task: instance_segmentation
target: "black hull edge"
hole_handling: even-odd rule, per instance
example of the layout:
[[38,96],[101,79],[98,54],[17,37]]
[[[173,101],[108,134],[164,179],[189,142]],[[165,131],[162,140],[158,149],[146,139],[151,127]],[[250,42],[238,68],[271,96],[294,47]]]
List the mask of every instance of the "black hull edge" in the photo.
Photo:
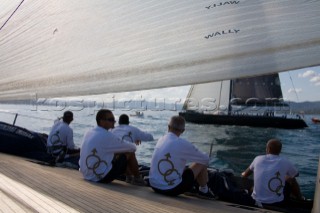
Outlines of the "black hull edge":
[[303,119],[297,118],[291,118],[272,116],[238,115],[222,115],[206,114],[195,112],[185,111],[187,112],[180,112],[179,115],[185,118],[185,121],[200,124],[205,124],[228,125],[244,126],[257,127],[267,127],[287,129],[300,129],[304,128],[308,126]]
[[53,160],[52,156],[47,153],[46,142],[46,137],[39,133],[33,132],[21,127],[12,125],[4,122],[0,122],[0,152],[3,153],[14,155],[35,160],[47,162],[51,162]]

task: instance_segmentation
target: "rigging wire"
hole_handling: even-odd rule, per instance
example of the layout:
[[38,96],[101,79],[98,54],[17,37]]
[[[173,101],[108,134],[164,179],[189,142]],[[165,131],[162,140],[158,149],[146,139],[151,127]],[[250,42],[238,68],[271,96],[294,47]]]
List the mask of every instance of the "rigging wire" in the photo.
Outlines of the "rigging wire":
[[299,103],[299,98],[295,87],[291,76],[290,71],[288,71],[292,85],[293,88],[296,95],[297,100]]
[[4,23],[0,28],[0,32],[3,28],[12,17],[16,12],[17,11],[24,1],[25,0],[22,0],[20,3],[13,12]]
[[191,87],[188,92],[187,97],[185,101],[183,106],[183,110],[188,110],[187,106],[188,108],[188,103],[191,95],[193,91],[195,85],[191,85]]

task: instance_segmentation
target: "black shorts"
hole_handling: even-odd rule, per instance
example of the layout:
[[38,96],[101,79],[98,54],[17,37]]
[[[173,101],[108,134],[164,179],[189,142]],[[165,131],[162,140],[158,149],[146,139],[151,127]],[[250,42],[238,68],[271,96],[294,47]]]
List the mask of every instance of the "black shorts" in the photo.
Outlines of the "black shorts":
[[80,154],[80,149],[67,149],[66,155],[67,154]]
[[113,181],[114,179],[118,178],[118,177],[126,172],[127,163],[127,159],[125,154],[116,154],[113,159],[112,162],[112,168],[105,177],[100,180],[99,182],[104,183],[109,183]]
[[172,189],[167,190],[163,190],[152,187],[155,192],[170,196],[176,196],[184,193],[191,190],[194,184],[194,176],[193,172],[190,168],[186,168],[188,169],[185,169],[182,175],[182,182],[174,188]]

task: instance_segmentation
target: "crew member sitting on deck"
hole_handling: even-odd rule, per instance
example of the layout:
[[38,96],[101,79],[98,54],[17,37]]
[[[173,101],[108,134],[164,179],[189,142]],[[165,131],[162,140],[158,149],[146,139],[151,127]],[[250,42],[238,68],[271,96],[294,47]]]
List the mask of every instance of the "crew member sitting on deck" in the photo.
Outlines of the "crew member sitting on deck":
[[[154,191],[163,194],[171,196],[175,196],[189,191],[193,188],[194,180],[197,180],[199,187],[198,197],[209,199],[215,199],[215,196],[207,186],[208,176],[207,168],[209,161],[209,156],[201,152],[191,143],[179,137],[185,131],[185,119],[180,116],[173,116],[168,125],[168,133],[159,139],[157,143],[152,157],[149,178],[149,182]],[[193,161],[189,167],[186,167],[187,159],[189,162]]]
[[70,162],[77,166],[78,168],[78,163],[80,151],[80,149],[75,146],[73,138],[73,130],[69,125],[73,120],[73,113],[70,111],[65,111],[62,118],[62,121],[60,120],[61,118],[55,121],[47,140],[47,147],[48,153],[54,155],[52,156],[56,157],[56,162],[64,162],[62,161]]
[[115,120],[113,113],[110,110],[102,109],[97,112],[96,118],[97,126],[86,133],[84,137],[81,149],[79,162],[80,166],[80,171],[85,179],[88,180],[98,182],[109,183],[124,174],[128,176],[133,176],[133,180],[129,183],[136,185],[145,185],[143,180],[139,173],[138,164],[135,154],[136,148],[135,144],[129,142],[123,141],[108,130],[114,128]]
[[[111,130],[111,132],[121,139],[122,141],[126,141],[140,145],[142,140],[143,141],[153,141],[154,139],[152,134],[142,131],[138,128],[131,125],[129,125],[129,116],[125,114],[121,114],[119,118],[119,126],[118,126]],[[133,177],[128,176],[127,175],[126,180],[127,183],[131,183],[133,179]]]
[[301,194],[299,186],[295,178],[299,175],[297,170],[290,161],[283,157],[279,156],[282,148],[282,143],[277,139],[271,139],[267,142],[266,149],[266,155],[261,155],[256,157],[251,164],[242,174],[243,177],[247,177],[253,173],[254,175],[254,186],[253,190],[252,197],[256,202],[256,205],[260,207],[268,206],[269,205],[281,207],[285,207],[287,199],[287,193],[284,193],[284,188],[289,188],[292,194],[297,199],[304,199]]

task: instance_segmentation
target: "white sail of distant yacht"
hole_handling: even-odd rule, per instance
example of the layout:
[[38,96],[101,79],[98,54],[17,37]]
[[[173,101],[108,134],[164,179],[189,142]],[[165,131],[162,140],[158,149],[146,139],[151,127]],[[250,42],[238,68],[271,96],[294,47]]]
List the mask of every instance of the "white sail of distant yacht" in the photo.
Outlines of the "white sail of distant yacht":
[[213,82],[209,83],[192,85],[190,89],[186,100],[183,109],[186,110],[196,110],[211,113],[226,112],[229,110],[230,90],[230,81],[227,80],[223,81]]
[[202,83],[260,75],[319,65],[320,61],[320,1],[283,0],[257,1],[244,0],[230,1],[192,1],[170,0],[156,1],[126,0],[122,1],[80,0],[2,0],[0,11],[0,99],[24,99],[36,96],[40,98],[98,94],[115,92],[139,90]]

